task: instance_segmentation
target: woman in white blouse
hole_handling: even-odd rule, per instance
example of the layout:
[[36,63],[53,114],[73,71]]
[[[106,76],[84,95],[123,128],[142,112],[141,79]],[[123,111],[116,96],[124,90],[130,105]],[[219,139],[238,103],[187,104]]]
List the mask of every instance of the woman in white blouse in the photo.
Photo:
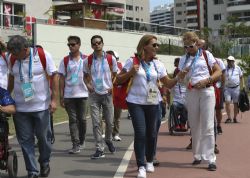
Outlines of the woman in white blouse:
[[[181,72],[175,79],[169,79],[166,72],[166,68],[164,66],[160,61],[156,59],[156,52],[159,46],[157,42],[157,38],[152,35],[144,35],[140,40],[137,49],[136,57],[137,63],[133,62],[133,58],[129,58],[126,62],[121,73],[117,77],[118,83],[123,83],[133,76],[133,82],[127,96],[127,102],[130,115],[131,114],[134,131],[134,147],[138,169],[138,176],[136,177],[142,178],[146,177],[146,172],[154,172],[153,160],[157,134],[156,127],[157,118],[159,117],[159,103],[162,99],[159,91],[157,85],[159,79],[163,84],[169,88],[173,87],[176,83],[178,78],[179,78],[185,75]],[[145,164],[145,156],[147,161]]]
[[190,125],[191,129],[192,141],[192,149],[194,158],[193,165],[197,165],[201,163],[202,160],[209,161],[208,170],[213,171],[217,170],[216,163],[216,157],[214,153],[215,140],[214,137],[214,118],[215,98],[214,87],[212,86],[213,82],[217,80],[221,75],[221,70],[213,56],[210,52],[204,51],[198,47],[198,43],[199,39],[197,35],[193,32],[186,32],[183,36],[184,47],[186,51],[185,55],[181,57],[179,65],[179,70],[188,72],[183,82],[186,84],[187,88],[186,100],[188,113],[188,118]]

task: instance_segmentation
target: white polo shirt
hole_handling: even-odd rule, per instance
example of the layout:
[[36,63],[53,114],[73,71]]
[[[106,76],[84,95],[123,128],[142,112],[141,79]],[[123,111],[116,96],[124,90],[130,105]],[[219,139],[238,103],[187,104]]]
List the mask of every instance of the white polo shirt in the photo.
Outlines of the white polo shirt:
[[7,89],[8,81],[8,72],[9,74],[8,66],[5,60],[2,56],[1,54],[0,56],[0,87],[5,88],[3,89]]
[[[139,70],[135,75],[133,79],[133,82],[127,96],[126,100],[131,103],[145,105],[152,105],[152,104],[147,102],[147,92],[148,86],[147,82],[146,73],[141,64],[140,62],[139,66]],[[160,79],[166,76],[167,74],[166,69],[163,64],[163,63],[158,60],[154,60],[150,62],[149,69],[150,77],[152,82],[157,86],[157,79]],[[129,58],[126,62],[123,68],[123,70],[128,71],[126,72],[130,71],[133,66],[133,59],[131,58]],[[160,101],[162,100],[161,95],[159,89],[158,91],[158,101]],[[157,72],[156,70],[157,68]]]
[[[61,60],[59,67],[59,74],[64,76],[65,78],[64,99],[65,98],[79,98],[88,97],[88,90],[83,80],[84,76],[83,67],[83,61],[86,60],[87,60],[87,58],[85,59],[80,58],[79,60],[70,58],[68,62],[67,69],[66,68],[67,72],[65,70],[64,59]],[[78,76],[78,80],[77,83],[74,84],[72,81],[72,77],[74,74]]]
[[[195,56],[192,56],[186,57],[186,55],[183,55],[180,59],[179,66],[177,67],[181,70],[183,70],[185,68],[189,68],[189,71],[186,76],[186,80],[192,83],[190,84],[193,85],[194,85],[199,82],[199,81],[207,78],[210,77],[209,70],[205,59],[201,51],[196,61],[195,60]],[[206,51],[207,56],[208,60],[208,65],[210,66],[211,70],[212,68],[216,62],[216,61],[212,54],[208,51]]]
[[[221,61],[223,60],[219,58],[215,58],[217,63],[221,69],[222,72],[225,72],[226,68],[223,61]],[[221,86],[221,76],[220,78],[216,83],[216,85],[219,89]]]
[[23,73],[24,81],[29,81],[29,57],[24,60],[16,60],[13,66],[10,70],[10,74],[14,76],[14,97],[16,104],[16,110],[19,112],[34,112],[41,111],[45,110],[49,108],[50,101],[51,99],[49,87],[49,83],[46,77],[46,73],[50,76],[54,73],[58,71],[57,70],[51,55],[48,52],[44,51],[45,52],[46,60],[46,71],[45,73],[44,69],[40,60],[37,52],[36,55],[32,57],[32,73],[33,77],[31,80],[33,86],[34,94],[34,98],[26,102],[25,101],[21,87],[22,81],[21,83],[19,70],[20,62],[22,65],[22,69]]
[[[113,88],[112,80],[111,75],[110,67],[108,61],[106,57],[106,54],[103,54],[105,55],[101,58],[95,58],[93,57],[91,68],[90,70],[88,64],[88,59],[84,60],[83,65],[83,69],[84,73],[86,73],[90,74],[92,78],[92,82],[94,87],[95,92],[101,95],[107,94],[109,91],[109,90]],[[118,71],[117,62],[115,58],[115,57],[112,56],[112,72],[116,72]],[[97,80],[101,81],[102,89],[100,90],[97,89]]]
[[182,85],[184,84],[178,83],[171,89],[171,93],[173,94],[173,101],[175,102],[179,102],[177,103],[184,104],[185,106],[186,100],[186,90],[187,90],[186,86]]
[[243,74],[241,68],[239,66],[235,65],[234,67],[230,68],[229,69],[227,65],[226,69],[225,74],[226,77],[225,86],[230,88],[231,87],[235,87],[240,85],[240,76],[241,78]]

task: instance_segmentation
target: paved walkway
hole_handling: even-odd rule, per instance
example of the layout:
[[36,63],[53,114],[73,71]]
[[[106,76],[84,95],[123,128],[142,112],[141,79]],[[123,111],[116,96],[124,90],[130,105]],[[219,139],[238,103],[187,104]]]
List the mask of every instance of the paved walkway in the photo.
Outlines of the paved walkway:
[[[191,163],[193,160],[191,151],[186,150],[185,147],[189,144],[189,135],[169,136],[167,129],[167,124],[163,124],[160,129],[158,146],[157,153],[157,157],[160,162],[160,166],[156,168],[154,173],[148,173],[147,178],[215,178],[249,178],[250,176],[248,171],[250,167],[250,112],[247,112],[242,115],[242,120],[241,118],[241,114],[239,114],[238,119],[240,123],[234,124],[222,124],[223,130],[223,134],[218,136],[217,142],[220,152],[217,156],[217,164],[218,168],[215,172],[207,171],[207,164],[202,164],[198,166],[192,166]],[[124,178],[136,177],[137,173],[137,168],[135,160],[134,153],[131,160]]]
[[[242,119],[239,119],[240,123],[236,124],[222,124],[223,130],[223,135],[218,136],[218,145],[221,153],[217,155],[217,162],[218,170],[214,172],[210,172],[206,170],[208,164],[202,164],[195,167],[191,165],[192,160],[192,155],[191,151],[187,151],[185,148],[189,142],[189,134],[174,136],[169,136],[166,123],[162,124],[159,135],[158,143],[157,156],[160,162],[160,166],[156,168],[154,173],[148,174],[148,178],[184,178],[250,178],[248,171],[250,167],[250,112],[242,114]],[[94,153],[94,141],[92,133],[92,127],[91,120],[88,119],[86,147],[80,154],[74,155],[68,154],[67,150],[71,148],[70,136],[69,135],[68,123],[66,123],[55,126],[56,141],[53,146],[53,150],[51,162],[51,171],[50,178],[113,178],[111,177],[120,178],[135,178],[137,174],[137,168],[133,151],[133,129],[130,120],[126,119],[127,114],[123,112],[123,117],[121,120],[121,132],[122,142],[116,142],[117,150],[116,154],[110,154],[107,150],[105,159],[91,160],[90,155]],[[27,173],[26,173],[23,159],[20,148],[15,138],[11,140],[11,145],[18,155],[19,170],[18,175],[19,178],[26,178]],[[5,171],[0,171],[0,178],[7,178],[8,176]]]

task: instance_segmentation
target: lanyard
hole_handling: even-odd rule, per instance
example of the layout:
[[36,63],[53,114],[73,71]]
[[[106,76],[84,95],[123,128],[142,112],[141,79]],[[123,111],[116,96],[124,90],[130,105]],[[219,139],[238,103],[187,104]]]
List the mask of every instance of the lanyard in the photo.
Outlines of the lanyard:
[[[234,71],[235,67],[234,66],[232,70],[231,76],[232,78]],[[227,74],[229,78],[229,68],[227,66]]]
[[[192,64],[188,67],[192,67],[191,68],[193,74],[195,64],[197,61],[200,55],[201,51],[201,49],[199,48],[196,54],[194,60],[190,63]],[[186,58],[182,68],[183,69],[187,63],[188,59],[190,56],[188,53],[186,56]]]
[[[29,65],[29,80],[30,82],[33,76],[32,75],[32,55],[33,57],[32,53],[33,55],[32,50],[30,47]],[[23,64],[22,60],[18,60],[19,62],[19,69],[20,81],[23,82],[24,82],[24,78],[22,68]]]
[[[146,62],[141,60],[141,63],[144,70],[146,74],[147,82],[150,82],[151,78],[150,73],[150,69],[149,71],[151,62],[148,64],[144,63]],[[155,70],[157,73],[157,79],[158,77],[158,71],[155,63],[152,59],[152,61],[154,65]]]
[[[100,75],[101,77],[104,72],[104,62],[105,54],[103,51],[102,60],[101,67],[101,71]],[[98,72],[96,67],[97,59],[95,55],[96,54],[93,54],[94,64],[94,70],[98,78]]]
[[[81,68],[82,60],[82,56],[81,58],[82,54],[80,57],[80,63],[78,67],[78,71],[76,68],[77,72],[74,73],[77,74],[77,77],[79,73]],[[71,69],[69,65],[68,66],[68,71],[71,72]],[[70,55],[70,59],[71,61],[71,57]],[[72,74],[73,74],[73,73],[72,72]]]

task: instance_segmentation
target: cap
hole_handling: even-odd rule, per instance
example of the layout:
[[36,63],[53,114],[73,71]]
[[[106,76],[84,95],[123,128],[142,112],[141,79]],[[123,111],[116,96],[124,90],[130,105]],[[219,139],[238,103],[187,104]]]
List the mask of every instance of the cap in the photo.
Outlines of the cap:
[[232,56],[230,56],[226,59],[230,61],[235,61],[235,58]]

